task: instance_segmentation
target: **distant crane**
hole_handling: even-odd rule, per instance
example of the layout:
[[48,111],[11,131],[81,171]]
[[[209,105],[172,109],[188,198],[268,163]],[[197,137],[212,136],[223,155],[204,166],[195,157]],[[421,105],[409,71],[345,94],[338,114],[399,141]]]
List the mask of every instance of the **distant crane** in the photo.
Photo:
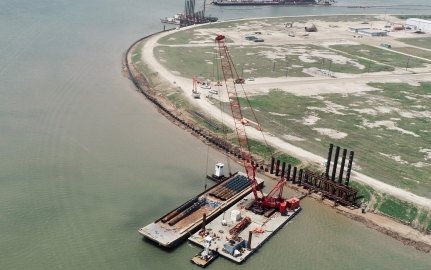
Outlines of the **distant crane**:
[[197,81],[195,76],[193,76],[193,83],[192,94],[193,98],[198,99],[200,98],[200,94],[197,89]]
[[[286,180],[283,176],[269,193],[265,196],[259,188],[255,177],[256,169],[253,162],[252,156],[250,151],[250,147],[246,131],[247,120],[243,116],[243,115],[237,92],[235,78],[239,78],[235,68],[235,66],[231,57],[227,46],[225,42],[225,36],[221,35],[217,35],[215,41],[219,56],[221,67],[230,104],[231,110],[235,125],[235,129],[243,161],[243,165],[246,171],[247,177],[251,184],[254,197],[254,205],[255,209],[262,213],[266,209],[275,209],[283,214],[289,206],[287,201],[283,196],[283,189],[286,184]],[[258,126],[258,130],[261,130],[259,123]]]

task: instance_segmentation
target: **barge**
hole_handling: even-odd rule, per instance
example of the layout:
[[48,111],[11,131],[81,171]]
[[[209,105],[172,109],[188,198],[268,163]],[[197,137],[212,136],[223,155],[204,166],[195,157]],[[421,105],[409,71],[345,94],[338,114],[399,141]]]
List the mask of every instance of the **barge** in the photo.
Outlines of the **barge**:
[[[209,251],[224,257],[234,262],[239,264],[243,262],[263,245],[271,237],[295,216],[301,209],[298,199],[291,199],[298,202],[292,209],[288,209],[285,213],[274,211],[264,214],[258,214],[251,210],[247,207],[254,199],[252,194],[249,194],[228,209],[221,215],[208,224],[200,231],[187,238],[193,244],[209,249]],[[208,245],[208,239],[212,240]]]
[[[185,240],[189,236],[200,228],[203,222],[210,221],[214,219],[227,209],[247,195],[251,193],[252,189],[251,184],[248,180],[246,174],[239,172],[219,182],[210,188],[171,211],[150,224],[138,230],[139,234],[165,248],[172,248],[178,245]],[[263,186],[263,180],[259,179],[258,182],[259,186]]]

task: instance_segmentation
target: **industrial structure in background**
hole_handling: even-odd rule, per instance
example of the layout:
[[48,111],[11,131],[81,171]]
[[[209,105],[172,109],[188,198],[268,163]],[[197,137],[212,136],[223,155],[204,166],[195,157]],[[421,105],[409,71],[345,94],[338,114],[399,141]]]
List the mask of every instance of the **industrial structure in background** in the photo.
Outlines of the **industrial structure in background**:
[[217,17],[209,16],[205,16],[206,8],[206,0],[203,1],[203,10],[196,10],[196,0],[185,0],[184,8],[184,12],[175,14],[173,17],[167,17],[161,20],[162,24],[163,23],[178,25],[181,27],[197,24],[207,23],[211,22],[215,22],[219,19]]

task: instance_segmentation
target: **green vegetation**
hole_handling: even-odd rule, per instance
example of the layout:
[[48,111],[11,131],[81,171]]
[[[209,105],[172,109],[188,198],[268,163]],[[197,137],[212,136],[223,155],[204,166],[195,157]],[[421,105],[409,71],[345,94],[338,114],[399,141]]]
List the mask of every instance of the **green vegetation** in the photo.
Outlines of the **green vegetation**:
[[427,222],[428,210],[423,210],[420,214],[418,218],[418,222],[421,224],[425,224],[426,220]]
[[384,200],[379,207],[378,210],[383,213],[395,218],[399,220],[402,220],[407,222],[410,223],[416,218],[418,211],[418,209],[409,203],[403,202],[391,196],[386,196]]
[[[267,145],[259,141],[258,141],[250,139],[247,141],[249,141],[250,151],[254,154],[260,157],[264,160],[267,161],[271,159],[271,157],[278,159],[282,162],[286,162],[287,164],[291,164],[295,166],[299,165],[301,163],[300,160],[296,159],[296,158],[289,155],[288,154],[277,151],[274,147]],[[231,141],[235,144],[238,144],[236,140]]]
[[370,187],[366,185],[364,185],[354,181],[351,181],[350,184],[351,187],[356,189],[360,192],[357,193],[363,198],[361,198],[362,202],[366,202],[366,203],[370,202],[373,196],[376,196],[376,194],[375,190]]
[[[420,57],[428,59],[431,61],[431,51],[428,51],[416,48],[410,47],[396,47],[398,48],[393,48],[393,50],[404,53]],[[414,61],[416,60],[415,58],[411,58],[410,61]],[[410,67],[410,62],[409,65]]]
[[[261,45],[256,45],[251,42],[245,46],[230,46],[230,51],[235,64],[236,71],[240,77],[283,77],[287,76],[298,77],[305,77],[310,75],[303,72],[303,69],[312,68],[318,68],[328,70],[335,72],[354,73],[355,74],[368,72],[387,71],[393,70],[391,66],[377,64],[372,61],[357,57],[352,61],[348,61],[344,64],[336,63],[330,60],[331,55],[336,55],[337,53],[323,47],[314,45],[286,45],[275,48],[271,46]],[[222,71],[216,71],[220,68],[216,61],[216,53],[213,46],[203,47],[159,46],[154,49],[156,56],[165,67],[185,77],[191,77],[194,75],[200,75],[207,78],[220,78]],[[307,61],[302,61],[300,57],[305,51],[318,53],[321,55],[327,55],[326,58],[319,58],[311,55],[307,57]],[[416,63],[410,59],[411,67]],[[358,64],[362,65],[362,68],[358,68]]]
[[374,61],[378,64],[381,64],[390,67],[405,67],[407,66],[411,68],[419,67],[423,67],[431,62],[426,61],[418,59],[411,59],[411,57],[401,54],[371,46],[367,45],[333,45],[329,47],[338,51],[342,51],[349,55],[364,59],[370,61]]
[[[431,49],[431,37],[423,37],[421,38],[404,38],[398,39],[396,40],[401,41],[407,44],[428,49]],[[430,57],[429,55],[431,52],[428,52],[428,57]]]
[[[423,83],[419,86],[414,86],[407,84],[385,84],[373,83],[372,86],[380,90],[358,94],[326,94],[319,97],[301,97],[278,90],[272,90],[266,95],[254,96],[250,98],[250,102],[256,113],[258,119],[264,129],[282,138],[287,134],[304,139],[292,143],[321,155],[327,155],[327,144],[336,142],[339,146],[345,146],[356,151],[356,162],[362,172],[404,189],[410,190],[425,196],[431,192],[431,182],[429,176],[431,172],[431,167],[423,149],[428,149],[431,144],[430,125],[431,104],[428,99],[431,94],[431,83]],[[345,135],[334,139],[327,135],[321,135],[319,128],[325,128]],[[247,108],[246,99],[239,99],[245,109],[243,113],[246,118],[253,119],[251,112]],[[310,117],[316,117],[316,123],[305,125],[304,121]]]

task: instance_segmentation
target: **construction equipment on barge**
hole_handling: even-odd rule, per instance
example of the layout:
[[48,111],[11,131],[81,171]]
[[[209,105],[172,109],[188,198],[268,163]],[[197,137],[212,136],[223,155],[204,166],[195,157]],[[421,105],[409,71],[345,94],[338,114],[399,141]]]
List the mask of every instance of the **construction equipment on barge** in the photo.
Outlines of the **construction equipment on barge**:
[[[192,233],[199,229],[202,224],[215,218],[228,208],[247,195],[251,192],[251,184],[238,186],[238,183],[243,183],[246,176],[240,172],[226,178],[175,209],[169,212],[160,218],[144,227],[140,228],[138,231],[142,236],[164,247],[169,248],[175,247],[188,237]],[[221,199],[212,194],[223,194],[223,199]],[[263,185],[263,181],[259,179],[257,183],[259,186]]]
[[181,27],[197,24],[200,24],[218,21],[218,18],[213,16],[205,16],[206,6],[206,0],[204,0],[203,6],[202,10],[195,11],[196,7],[196,0],[185,0],[184,9],[184,13],[178,13],[172,17],[167,17],[161,20],[162,23],[173,24],[178,25]]
[[335,1],[325,0],[213,0],[212,4],[220,6],[270,6],[293,5],[321,5],[325,2],[325,5],[330,5]]

